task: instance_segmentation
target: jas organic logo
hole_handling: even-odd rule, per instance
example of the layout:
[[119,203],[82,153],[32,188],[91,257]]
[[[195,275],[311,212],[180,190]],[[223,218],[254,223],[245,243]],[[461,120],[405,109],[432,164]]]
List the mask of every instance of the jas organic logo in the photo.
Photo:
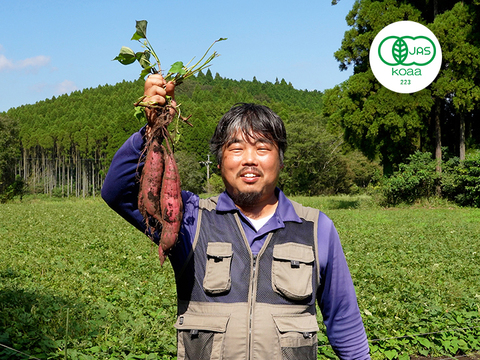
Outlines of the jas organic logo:
[[416,36],[418,37],[406,36],[401,37],[395,36],[389,36],[382,40],[378,48],[378,54],[381,60],[386,64],[390,66],[398,66],[396,65],[410,66],[414,65],[421,66],[426,66],[434,60],[436,53],[436,48],[434,42],[426,36]]
[[435,78],[440,70],[441,62],[441,49],[437,39],[433,33],[426,27],[418,23],[410,21],[401,21],[389,25],[380,31],[375,38],[372,44],[370,52],[370,64],[373,72],[378,81],[387,88],[393,91],[401,93],[412,93],[421,90],[430,84]]

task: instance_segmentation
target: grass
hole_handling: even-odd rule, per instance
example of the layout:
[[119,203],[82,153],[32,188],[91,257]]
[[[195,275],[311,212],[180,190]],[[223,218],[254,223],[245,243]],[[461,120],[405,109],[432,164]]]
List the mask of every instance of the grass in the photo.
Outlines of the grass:
[[[66,336],[68,335],[69,358],[78,358],[82,352],[84,358],[124,358],[129,354],[152,353],[166,354],[170,359],[176,351],[174,332],[171,325],[174,321],[175,305],[173,273],[169,265],[160,268],[157,256],[157,250],[150,244],[148,239],[123,220],[99,200],[51,202],[38,201],[0,205],[0,343],[23,350],[40,358],[53,353],[60,357],[64,354]],[[69,335],[65,332],[67,308],[69,311]],[[10,352],[0,350],[0,359]]]
[[[38,358],[65,358],[65,347],[68,359],[170,359],[175,357],[176,348],[173,324],[175,320],[175,292],[173,272],[169,264],[160,267],[156,251],[147,238],[113,212],[99,199],[53,201],[40,198],[28,198],[23,201],[0,205],[0,343]],[[458,208],[444,203],[423,202],[413,206],[385,209],[375,206],[369,197],[344,197],[293,198],[301,203],[322,209],[336,223],[357,292],[357,297],[371,345],[373,358],[406,358],[409,354],[430,355],[466,353],[480,349],[480,218],[480,209]],[[24,359],[28,357],[0,346],[0,359]],[[321,357],[329,356],[331,351],[320,333]]]
[[[480,258],[480,211],[471,209],[411,209],[347,211],[336,211],[331,213],[332,219],[337,223],[356,288],[360,307],[370,339],[383,339],[414,334],[422,334],[476,326],[477,340],[480,333],[480,269],[478,265]],[[422,355],[433,353],[455,355],[459,349],[452,348],[447,341],[470,338],[468,331],[449,334],[440,333],[429,336],[412,337],[405,347]],[[480,349],[479,341],[469,341],[471,346],[462,343],[463,350]],[[388,347],[388,342],[376,342],[372,348]],[[417,343],[423,341],[427,346]]]

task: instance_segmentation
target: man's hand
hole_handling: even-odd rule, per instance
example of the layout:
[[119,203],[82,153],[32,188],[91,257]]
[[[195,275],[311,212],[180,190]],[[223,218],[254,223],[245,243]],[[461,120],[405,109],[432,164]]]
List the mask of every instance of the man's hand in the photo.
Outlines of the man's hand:
[[[146,79],[145,86],[144,95],[147,97],[142,101],[147,102],[152,102],[157,104],[161,106],[166,104],[167,102],[166,96],[170,96],[172,108],[170,109],[170,113],[173,117],[175,114],[175,109],[176,103],[174,99],[174,94],[175,84],[171,81],[167,83],[164,79],[161,74],[152,74]],[[145,109],[147,118],[149,125],[153,124],[156,116],[156,112],[154,108],[147,108]]]

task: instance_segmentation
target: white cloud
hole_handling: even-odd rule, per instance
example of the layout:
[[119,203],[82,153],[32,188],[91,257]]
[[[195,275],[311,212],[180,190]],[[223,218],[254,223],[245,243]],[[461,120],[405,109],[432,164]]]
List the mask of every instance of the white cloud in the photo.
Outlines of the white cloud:
[[49,64],[50,62],[50,57],[44,56],[45,55],[41,55],[34,57],[25,59],[17,62],[16,65],[19,68],[36,68],[43,67]]
[[7,59],[4,55],[0,54],[0,71],[6,70],[10,70],[14,68],[13,63],[12,61]]
[[72,92],[78,90],[78,88],[74,82],[69,80],[64,80],[64,81],[56,85],[56,94],[60,95]]
[[[12,61],[14,60],[9,59],[2,54],[0,54],[0,71],[19,70],[24,70],[28,72],[36,72],[40,68],[47,66],[50,62],[50,57],[42,55],[37,56],[17,61]],[[0,44],[0,50],[2,49]]]
[[64,80],[63,82],[54,84],[50,83],[42,82],[37,83],[29,86],[29,90],[34,93],[45,94],[45,96],[51,96],[53,95],[58,96],[70,93],[73,91],[79,90],[77,86],[73,81],[69,80]]

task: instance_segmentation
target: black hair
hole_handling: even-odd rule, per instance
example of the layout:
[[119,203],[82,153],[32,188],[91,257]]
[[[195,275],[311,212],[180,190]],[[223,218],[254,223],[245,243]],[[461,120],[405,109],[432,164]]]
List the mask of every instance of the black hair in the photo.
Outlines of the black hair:
[[250,103],[237,103],[221,118],[210,141],[210,149],[217,159],[218,164],[221,164],[224,147],[233,137],[240,130],[246,137],[254,137],[258,136],[263,137],[272,142],[278,147],[281,163],[283,163],[284,155],[287,145],[286,132],[284,124],[280,117],[268,107],[261,105]]

